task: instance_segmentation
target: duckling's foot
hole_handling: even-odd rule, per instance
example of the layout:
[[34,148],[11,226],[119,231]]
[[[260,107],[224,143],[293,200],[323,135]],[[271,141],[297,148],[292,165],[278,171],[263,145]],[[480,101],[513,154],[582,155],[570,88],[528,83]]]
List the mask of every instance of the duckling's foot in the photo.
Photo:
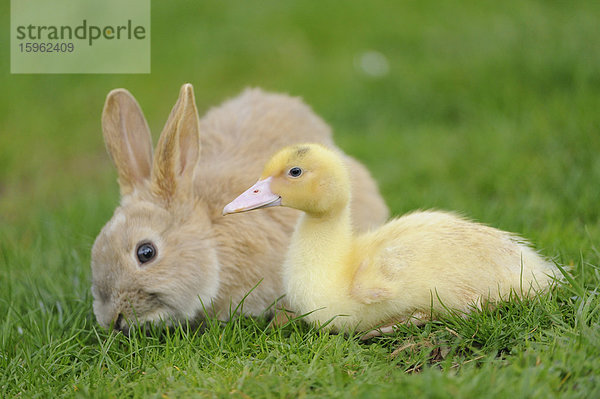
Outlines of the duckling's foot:
[[296,318],[295,313],[291,311],[284,308],[277,308],[272,319],[269,324],[269,328],[280,327],[285,325]]
[[401,324],[412,324],[416,326],[420,326],[425,324],[427,320],[430,320],[430,316],[423,312],[416,312],[406,319],[371,331],[360,337],[362,341],[367,340],[379,336],[392,334],[395,332],[395,328]]
[[394,332],[394,327],[398,324],[382,327],[371,331],[363,335],[360,339],[363,341],[379,336],[393,334]]

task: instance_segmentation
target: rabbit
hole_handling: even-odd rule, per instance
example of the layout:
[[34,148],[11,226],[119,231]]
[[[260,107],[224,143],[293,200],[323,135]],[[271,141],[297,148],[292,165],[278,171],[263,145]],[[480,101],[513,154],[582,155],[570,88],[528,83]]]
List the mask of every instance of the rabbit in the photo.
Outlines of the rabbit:
[[352,175],[354,226],[360,232],[381,224],[388,218],[388,210],[375,182],[365,167],[336,148],[328,125],[299,99],[281,94],[271,94],[258,89],[247,89],[238,96],[211,110],[200,121],[191,84],[184,84],[160,136],[154,155],[150,131],[140,106],[126,89],[115,89],[108,94],[102,114],[102,129],[107,150],[117,169],[121,200],[112,217],[101,230],[93,245],[91,256],[93,311],[101,326],[127,332],[132,325],[190,322],[197,323],[207,316],[227,320],[237,313],[252,316],[262,315],[283,293],[281,267],[291,235],[300,212],[292,209],[263,212],[237,218],[223,218],[221,214],[224,204],[250,184],[270,155],[281,146],[308,141],[320,143],[342,155]]

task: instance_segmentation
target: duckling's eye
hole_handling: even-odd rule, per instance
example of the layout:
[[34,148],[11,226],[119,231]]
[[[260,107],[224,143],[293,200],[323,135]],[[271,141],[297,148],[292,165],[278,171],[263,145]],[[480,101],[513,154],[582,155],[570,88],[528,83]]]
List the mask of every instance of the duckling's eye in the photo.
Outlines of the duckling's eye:
[[139,244],[136,251],[138,260],[142,264],[146,263],[152,260],[157,255],[157,251],[153,244],[149,242],[145,242],[140,244]]
[[294,167],[290,169],[288,173],[289,176],[295,178],[300,177],[303,172],[301,168],[297,167]]

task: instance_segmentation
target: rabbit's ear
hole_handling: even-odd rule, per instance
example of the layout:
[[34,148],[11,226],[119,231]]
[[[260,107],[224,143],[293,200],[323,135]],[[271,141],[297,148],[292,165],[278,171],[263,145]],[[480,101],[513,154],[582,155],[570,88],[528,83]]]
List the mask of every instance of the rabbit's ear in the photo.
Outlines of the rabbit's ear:
[[199,117],[195,102],[192,84],[184,84],[181,89],[178,100],[172,110],[159,139],[156,150],[152,172],[152,189],[154,193],[169,202],[176,196],[182,196],[186,198],[193,194],[193,175],[200,153],[199,126]]
[[152,143],[150,131],[141,109],[134,97],[126,89],[115,89],[108,94],[104,107],[102,117],[102,125],[104,140],[108,151],[118,171],[121,195],[128,195],[137,187],[143,186],[150,177],[152,162]]

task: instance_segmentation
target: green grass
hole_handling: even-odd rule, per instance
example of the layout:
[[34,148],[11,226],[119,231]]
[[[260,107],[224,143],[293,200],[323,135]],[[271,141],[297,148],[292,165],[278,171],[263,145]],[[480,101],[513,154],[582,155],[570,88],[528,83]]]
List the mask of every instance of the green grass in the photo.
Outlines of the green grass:
[[[0,316],[0,397],[317,397],[600,397],[600,221],[600,3],[592,1],[343,2],[255,2],[230,6],[222,2],[153,2],[151,75],[9,75],[8,32],[0,37]],[[573,280],[544,297],[528,301],[515,301],[477,313],[467,320],[451,317],[419,327],[404,327],[394,335],[362,343],[356,338],[324,334],[300,323],[280,329],[268,329],[266,319],[240,319],[224,324],[209,320],[205,331],[178,328],[167,332],[137,333],[128,338],[104,331],[96,324],[91,308],[89,260],[92,242],[118,202],[116,175],[102,144],[99,113],[108,90],[125,86],[139,99],[155,135],[160,130],[182,83],[194,83],[200,112],[251,85],[301,96],[335,129],[338,144],[370,167],[395,215],[417,208],[452,209],[497,227],[521,233],[557,263],[573,267]],[[355,62],[368,49],[386,55],[390,72],[382,77],[369,77]],[[8,26],[8,1],[0,5],[4,26]]]

